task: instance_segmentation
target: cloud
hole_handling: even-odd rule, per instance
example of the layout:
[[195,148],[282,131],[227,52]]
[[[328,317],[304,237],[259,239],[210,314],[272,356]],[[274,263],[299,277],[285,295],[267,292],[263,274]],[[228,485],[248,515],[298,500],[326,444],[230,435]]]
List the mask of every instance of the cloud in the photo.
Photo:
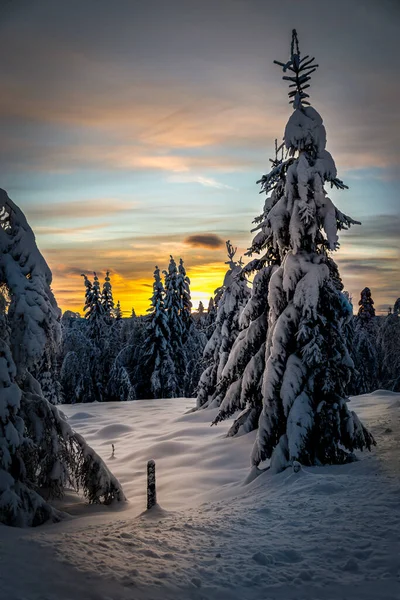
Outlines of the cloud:
[[224,240],[216,234],[207,233],[205,234],[194,234],[189,236],[185,238],[184,243],[192,247],[201,247],[209,249],[214,249],[223,247],[225,244]]
[[168,176],[167,181],[173,183],[180,183],[184,184],[197,183],[206,187],[211,187],[217,189],[225,189],[234,190],[235,188],[220,182],[210,177],[206,177],[192,173],[193,174],[176,174]]
[[[25,209],[29,219],[34,220],[68,218],[78,219],[108,216],[122,213],[126,213],[138,210],[138,203],[132,201],[128,202],[112,198],[99,198],[95,199],[84,199],[66,202],[58,202],[42,204],[36,204]],[[73,228],[76,232],[80,229],[88,229],[87,225],[82,227]],[[98,224],[90,226],[92,229],[102,227]]]
[[[24,1],[10,12],[9,18],[1,23],[0,54],[3,88],[0,100],[0,117],[4,126],[1,163],[21,169],[80,169],[107,165],[111,168],[154,169],[182,173],[200,167],[204,149],[216,161],[208,163],[212,171],[257,168],[260,161],[267,163],[266,148],[272,146],[275,137],[281,138],[290,110],[285,101],[286,89],[271,59],[288,50],[287,11],[291,0],[283,0],[267,19],[268,7],[256,7],[257,3],[220,1],[218,10],[212,0],[205,0],[197,10],[178,1],[166,11],[161,0],[151,3],[160,20],[151,18],[146,2],[137,7],[126,1],[114,12],[106,2],[100,2],[95,12],[75,0],[53,9],[54,0],[35,3]],[[334,156],[341,171],[357,168],[386,167],[398,164],[400,158],[397,140],[397,81],[392,74],[392,56],[396,53],[395,4],[376,7],[374,0],[364,0],[369,9],[360,10],[360,1],[335,0],[346,12],[346,23],[341,25],[341,44],[325,37],[323,25],[328,17],[332,21],[332,11],[315,0],[310,0],[306,6],[289,7],[302,32],[302,44],[315,52],[321,67],[313,81],[312,99],[326,121],[329,139],[328,148]],[[19,150],[13,146],[17,137],[28,146]],[[204,41],[202,24],[207,26],[207,45]],[[118,36],[110,36],[110,21]],[[194,10],[196,18],[186,19]],[[243,27],[243,20],[252,26]]]
[[65,235],[70,236],[75,233],[79,233],[83,234],[100,229],[106,229],[109,223],[100,223],[98,224],[93,224],[84,226],[68,227],[63,228],[59,227],[39,226],[35,226],[35,234],[44,235]]

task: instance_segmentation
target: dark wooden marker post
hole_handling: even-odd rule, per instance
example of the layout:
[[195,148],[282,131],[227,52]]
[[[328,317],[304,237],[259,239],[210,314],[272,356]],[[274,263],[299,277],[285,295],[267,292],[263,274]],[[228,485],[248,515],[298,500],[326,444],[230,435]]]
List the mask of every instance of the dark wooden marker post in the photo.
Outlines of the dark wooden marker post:
[[149,460],[147,464],[147,508],[148,510],[155,506],[157,502],[156,493],[156,487],[155,464],[155,460]]

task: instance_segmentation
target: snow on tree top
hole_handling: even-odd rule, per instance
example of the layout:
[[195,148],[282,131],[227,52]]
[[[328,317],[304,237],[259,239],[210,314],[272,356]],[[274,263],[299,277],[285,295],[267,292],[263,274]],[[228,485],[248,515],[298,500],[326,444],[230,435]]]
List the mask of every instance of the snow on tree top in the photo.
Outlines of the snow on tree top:
[[285,129],[284,139],[286,147],[292,156],[296,150],[300,151],[313,146],[319,151],[325,150],[326,144],[326,131],[321,117],[315,109],[310,106],[296,109],[289,119]]

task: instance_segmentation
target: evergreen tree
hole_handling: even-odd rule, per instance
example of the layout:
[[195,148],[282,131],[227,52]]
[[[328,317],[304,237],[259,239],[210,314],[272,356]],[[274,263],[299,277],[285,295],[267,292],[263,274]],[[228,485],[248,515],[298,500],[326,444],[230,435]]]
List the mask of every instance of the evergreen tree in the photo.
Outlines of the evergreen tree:
[[178,273],[175,261],[171,254],[168,270],[163,272],[165,276],[165,296],[164,305],[167,315],[170,334],[170,343],[175,367],[174,374],[176,378],[177,388],[174,393],[175,397],[182,395],[183,387],[183,383],[186,373],[186,361],[183,346],[186,336],[186,327],[182,315],[182,300],[179,294],[178,285]]
[[204,333],[204,335],[206,335],[207,323],[207,314],[203,304],[201,300],[199,303],[198,309],[194,312],[192,314],[192,319],[197,329]]
[[182,304],[178,289],[178,273],[175,261],[171,254],[168,271],[163,271],[165,278],[165,299],[164,303],[168,316],[168,320],[171,333],[173,346],[180,346],[183,332],[183,321],[181,315],[181,310]]
[[[88,368],[88,374],[91,380],[91,390],[89,397],[99,401],[105,400],[104,395],[104,388],[107,383],[107,374],[108,370],[103,363],[105,357],[109,360],[109,355],[105,352],[105,348],[108,330],[107,316],[102,301],[102,295],[100,289],[100,284],[96,273],[94,271],[94,279],[92,284],[84,273],[83,275],[86,289],[84,311],[86,323],[85,333],[87,338],[87,347],[85,352],[79,352],[78,357],[78,361],[82,356],[82,368]],[[71,355],[67,359],[68,367],[64,366],[62,379],[65,380],[65,376],[76,362],[75,356]],[[87,380],[86,373],[77,373],[74,380]],[[89,361],[86,365],[83,357]],[[81,395],[79,390],[77,395]]]
[[25,526],[39,525],[49,519],[58,520],[63,516],[45,500],[37,491],[45,488],[51,497],[62,495],[66,486],[82,487],[89,501],[110,503],[113,499],[124,500],[122,489],[100,458],[86,443],[82,437],[74,432],[55,407],[43,397],[41,388],[33,374],[40,366],[44,353],[52,349],[55,353],[60,340],[60,320],[61,314],[51,289],[52,274],[35,243],[35,237],[22,212],[8,197],[4,190],[0,190],[0,287],[6,286],[10,300],[7,319],[6,335],[0,341],[0,454],[1,479],[0,496],[0,522],[10,525]]
[[118,300],[114,313],[115,318],[117,321],[121,321],[123,315],[120,304],[120,301]]
[[[284,139],[289,158],[280,165],[279,170],[286,168],[285,192],[271,209],[262,234],[272,239],[271,250],[281,257],[281,263],[271,275],[268,294],[269,312],[262,394],[263,403],[252,459],[253,466],[270,457],[272,472],[279,471],[295,460],[307,465],[341,463],[351,458],[351,453],[356,449],[370,448],[375,441],[353,412],[348,409],[345,391],[353,366],[347,345],[345,327],[352,316],[351,306],[342,292],[343,287],[337,267],[330,254],[338,245],[337,230],[348,227],[355,222],[337,209],[324,191],[324,183],[328,182],[342,190],[345,186],[337,177],[334,161],[326,149],[326,133],[320,116],[309,104],[306,89],[309,85],[310,75],[316,68],[314,59],[300,58],[297,36],[293,30],[290,61],[280,63],[292,88],[289,94],[294,111],[286,127]],[[260,181],[264,190],[274,175],[274,169]]]
[[358,315],[354,320],[354,332],[352,338],[353,358],[355,365],[355,370],[350,389],[353,394],[360,394],[369,393],[375,390],[379,387],[379,368],[378,337],[379,329],[377,319],[375,315],[374,302],[369,288],[364,288],[361,293]]
[[[130,317],[122,319],[121,338],[121,343],[123,346],[128,345],[134,329],[137,324],[138,320],[135,311],[132,307],[132,311]],[[121,318],[122,316],[122,310],[121,312]]]
[[137,367],[134,379],[136,387],[136,393],[138,397],[168,398],[176,396],[178,385],[173,357],[173,352],[170,342],[170,336],[169,321],[165,305],[165,292],[157,265],[154,272],[153,294],[150,300],[152,306],[148,309],[149,315],[146,320],[146,335],[142,355]]
[[263,184],[267,196],[262,214],[253,221],[257,224],[253,231],[258,231],[246,255],[261,254],[260,258],[254,259],[242,270],[245,275],[255,273],[251,295],[239,318],[240,332],[233,345],[214,394],[220,405],[219,411],[212,424],[216,424],[238,411],[242,411],[236,419],[228,432],[228,436],[249,432],[257,427],[262,405],[262,381],[265,368],[265,351],[269,311],[268,294],[269,283],[272,275],[281,261],[280,253],[275,250],[273,240],[269,230],[268,218],[271,210],[284,194],[286,178],[286,168],[283,164],[283,143],[279,148],[275,140],[275,159],[270,159],[273,169],[273,175]]
[[214,299],[211,295],[208,306],[207,313],[204,320],[205,323],[204,332],[208,340],[211,337],[215,328],[215,323],[217,314],[217,310],[214,301]]
[[361,291],[361,297],[359,303],[359,307],[358,316],[360,320],[369,323],[374,319],[375,315],[374,302],[371,295],[371,290],[367,287]]
[[228,240],[226,244],[227,248],[229,268],[225,276],[223,287],[224,291],[218,305],[215,329],[204,350],[203,359],[206,367],[200,378],[197,399],[197,408],[219,406],[222,398],[214,393],[221,376],[233,344],[239,332],[239,316],[249,297],[250,293],[245,277],[243,276],[241,263],[234,260],[234,256],[237,250]]
[[127,367],[127,354],[125,346],[117,355],[113,361],[108,380],[107,390],[107,397],[108,401],[126,401],[134,399],[134,390],[132,385],[130,379]]
[[[103,308],[103,319],[108,325],[111,324],[114,314],[114,303],[113,298],[111,281],[109,276],[111,272],[107,271],[105,279],[103,286],[101,297],[101,304]],[[96,273],[95,275],[95,283],[96,281]]]
[[388,315],[384,319],[378,337],[378,342],[381,355],[380,372],[380,385],[382,388],[397,392],[400,392],[400,297],[396,302],[393,309],[389,311]]
[[87,323],[87,335],[99,348],[104,338],[105,328],[105,319],[106,315],[102,300],[102,295],[100,291],[100,284],[96,273],[94,271],[94,279],[92,284],[84,273],[83,275],[86,288],[84,312]]
[[180,302],[180,315],[181,319],[184,329],[184,338],[186,337],[192,323],[191,312],[192,306],[190,290],[190,280],[188,276],[187,278],[186,272],[182,258],[181,257],[178,269],[177,284],[177,292]]

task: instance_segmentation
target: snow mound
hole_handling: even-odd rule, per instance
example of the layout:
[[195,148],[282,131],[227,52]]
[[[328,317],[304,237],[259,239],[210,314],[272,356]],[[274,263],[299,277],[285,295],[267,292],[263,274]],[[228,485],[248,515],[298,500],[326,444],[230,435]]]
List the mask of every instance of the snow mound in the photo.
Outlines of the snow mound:
[[133,427],[123,424],[115,424],[106,426],[97,431],[99,437],[103,438],[104,440],[117,439],[119,435],[132,432],[133,431]]
[[83,420],[87,419],[94,418],[94,415],[86,412],[78,412],[76,413],[75,413],[69,417],[69,420]]

